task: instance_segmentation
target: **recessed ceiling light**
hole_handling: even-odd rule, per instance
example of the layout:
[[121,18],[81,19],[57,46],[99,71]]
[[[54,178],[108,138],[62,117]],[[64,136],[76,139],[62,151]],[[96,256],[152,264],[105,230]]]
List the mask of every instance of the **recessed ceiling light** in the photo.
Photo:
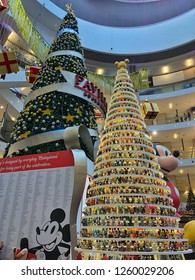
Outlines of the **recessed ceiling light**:
[[173,108],[173,104],[171,103],[169,103],[169,109],[172,109]]
[[163,66],[162,69],[162,73],[165,74],[169,72],[169,66]]
[[188,67],[189,67],[193,66],[194,62],[193,59],[187,59],[185,62],[185,66]]
[[100,75],[104,74],[104,69],[100,68],[99,67],[96,71],[96,73]]

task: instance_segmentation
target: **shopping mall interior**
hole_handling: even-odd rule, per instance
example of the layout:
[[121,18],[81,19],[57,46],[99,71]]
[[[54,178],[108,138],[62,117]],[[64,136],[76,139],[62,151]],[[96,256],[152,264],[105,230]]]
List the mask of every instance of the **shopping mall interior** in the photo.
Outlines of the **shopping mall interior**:
[[[159,108],[159,113],[155,119],[146,119],[147,128],[152,138],[153,143],[159,143],[167,147],[170,151],[179,150],[180,154],[178,168],[170,173],[169,177],[178,188],[183,203],[186,203],[190,189],[195,193],[195,65],[195,0],[180,1],[176,0],[89,0],[73,0],[69,1],[53,0],[48,1],[44,0],[22,0],[17,2],[23,5],[25,16],[11,9],[11,1],[7,1],[9,8],[0,12],[0,42],[2,51],[15,51],[19,65],[19,72],[2,75],[0,82],[0,113],[1,131],[0,156],[3,157],[4,150],[7,145],[13,126],[23,107],[24,100],[30,91],[32,84],[27,80],[26,71],[26,66],[41,66],[43,62],[43,56],[37,51],[32,36],[28,36],[29,40],[25,39],[25,27],[27,23],[32,25],[33,30],[37,31],[42,45],[48,47],[53,42],[62,20],[66,13],[65,3],[71,3],[78,21],[79,34],[84,52],[85,61],[87,69],[94,78],[102,77],[107,78],[115,76],[117,71],[115,62],[129,58],[128,69],[130,75],[145,70],[148,75],[141,80],[141,85],[136,89],[140,104],[147,101],[156,103]],[[101,130],[104,120],[101,114],[97,113],[97,119],[99,130]],[[113,90],[107,88],[104,94],[108,104]],[[23,29],[17,24],[22,21]]]

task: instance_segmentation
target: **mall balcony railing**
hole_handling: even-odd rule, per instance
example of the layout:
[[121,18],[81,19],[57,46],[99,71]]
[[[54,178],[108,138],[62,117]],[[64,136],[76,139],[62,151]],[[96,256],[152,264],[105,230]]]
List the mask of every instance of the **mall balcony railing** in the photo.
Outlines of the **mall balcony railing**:
[[[166,85],[155,87],[151,87],[147,89],[139,91],[139,95],[142,96],[146,95],[161,94],[169,92],[178,91],[183,89],[192,88],[195,92],[195,78],[179,82]],[[194,86],[194,90],[193,88]]]

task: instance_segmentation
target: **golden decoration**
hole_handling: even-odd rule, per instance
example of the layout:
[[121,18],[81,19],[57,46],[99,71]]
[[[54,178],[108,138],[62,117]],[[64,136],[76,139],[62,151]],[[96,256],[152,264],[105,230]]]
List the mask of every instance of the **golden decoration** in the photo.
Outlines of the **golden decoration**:
[[72,9],[72,3],[70,4],[65,4],[65,5],[67,12],[74,16],[75,16],[74,11]]
[[71,116],[69,112],[67,116],[65,116],[65,119],[68,121],[66,122],[73,121],[75,117],[72,115]]
[[82,112],[78,107],[77,112],[79,115],[82,115]]
[[19,138],[20,139],[24,139],[28,137],[30,133],[30,131],[26,131],[26,132],[20,135]]
[[54,68],[56,69],[54,70],[63,70],[64,68],[60,66],[58,66]]
[[71,34],[70,36],[70,39],[74,40],[75,41],[76,41],[75,36],[74,38]]
[[50,114],[54,111],[52,110],[51,110],[47,108],[48,109],[46,109],[42,111],[43,115],[52,115]]
[[79,63],[73,60],[75,59],[70,58],[70,59],[73,63],[77,65]]
[[129,64],[129,59],[125,59],[124,61],[119,61],[121,62],[116,61],[115,64],[115,66],[116,64],[119,69],[123,68],[121,69],[126,69],[127,67],[128,62]]

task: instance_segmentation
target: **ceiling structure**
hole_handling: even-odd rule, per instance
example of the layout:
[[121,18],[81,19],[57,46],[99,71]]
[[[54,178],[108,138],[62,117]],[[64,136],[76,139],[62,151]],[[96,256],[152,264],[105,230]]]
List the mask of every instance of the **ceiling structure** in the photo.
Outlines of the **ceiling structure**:
[[60,23],[66,12],[65,3],[72,4],[73,9],[78,20],[79,33],[85,54],[86,63],[90,71],[96,72],[98,68],[103,68],[106,75],[115,75],[114,61],[128,57],[131,65],[135,66],[137,71],[143,68],[148,68],[151,75],[160,75],[162,66],[168,63],[172,65],[171,70],[173,72],[185,68],[185,59],[195,59],[195,39],[193,26],[195,25],[195,0],[180,0],[138,1],[96,0],[70,0],[65,1],[57,0],[40,0],[34,1],[22,0],[25,9],[33,24],[50,45],[51,44],[59,27]]
[[85,20],[85,21],[101,25],[117,27],[130,27],[143,26],[153,24],[170,19],[189,11],[195,7],[195,2],[192,0],[179,1],[177,0],[153,0],[148,1],[140,0],[125,0],[86,0],[72,1],[50,0],[52,2],[56,5],[65,11],[65,3],[72,3],[74,11],[78,18]]
[[[66,2],[67,3],[72,3],[73,8],[77,17],[82,20],[92,24],[91,28],[99,26],[104,26],[104,32],[106,32],[107,28],[113,28],[115,36],[124,31],[124,40],[120,40],[120,44],[123,45],[127,44],[126,48],[123,54],[119,53],[115,53],[114,42],[114,38],[110,38],[113,43],[113,48],[112,46],[112,42],[110,42],[111,47],[105,52],[87,48],[85,48],[85,58],[96,62],[100,61],[106,63],[112,63],[120,58],[128,57],[131,63],[132,64],[136,64],[137,68],[146,63],[158,62],[167,59],[171,59],[178,56],[184,55],[184,59],[188,56],[194,57],[195,44],[194,40],[187,41],[188,39],[181,45],[174,46],[174,48],[169,47],[156,52],[154,51],[142,54],[143,53],[134,53],[128,52],[128,49],[135,44],[133,37],[128,40],[134,30],[137,34],[141,28],[145,28],[145,33],[147,36],[140,32],[140,36],[145,37],[135,46],[134,51],[139,47],[140,49],[140,44],[145,44],[144,48],[146,48],[147,42],[151,40],[150,45],[157,45],[158,28],[155,31],[155,28],[162,26],[162,36],[164,36],[163,41],[168,41],[166,26],[167,21],[178,20],[179,16],[185,15],[189,12],[194,10],[195,6],[195,0],[189,0],[182,1],[174,0],[139,1],[121,0],[84,0],[76,1],[72,0]],[[65,11],[65,1],[58,0],[50,0],[53,3]],[[174,31],[179,34],[179,29]],[[106,40],[105,39],[102,33],[102,40]],[[95,41],[98,47],[99,42]],[[152,29],[147,31],[146,28]],[[155,44],[154,43],[155,38],[156,40]]]

